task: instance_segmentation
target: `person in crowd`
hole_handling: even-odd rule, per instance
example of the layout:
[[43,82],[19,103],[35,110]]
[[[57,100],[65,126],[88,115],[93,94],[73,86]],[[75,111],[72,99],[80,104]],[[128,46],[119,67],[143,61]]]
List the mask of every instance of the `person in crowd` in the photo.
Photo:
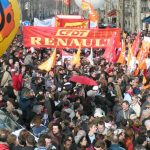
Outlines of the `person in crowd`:
[[150,119],[146,119],[148,120],[145,120],[144,124],[146,128],[147,131],[150,131]]
[[55,111],[53,114],[53,118],[52,123],[55,123],[53,124],[58,123],[58,124],[62,121],[61,117],[61,113],[59,111]]
[[35,139],[33,135],[29,134],[26,139],[26,146],[21,150],[34,150],[36,143]]
[[47,127],[42,124],[42,120],[40,116],[35,116],[31,122],[31,128],[32,132],[36,137],[40,137],[41,134],[42,136],[42,134],[47,132],[48,131]]
[[136,146],[139,145],[137,146],[142,146],[143,148],[147,148],[147,145],[148,143],[146,135],[140,134],[136,140]]
[[47,150],[46,145],[45,137],[41,136],[41,138],[40,136],[37,143],[37,147],[33,150]]
[[12,150],[15,145],[16,147],[17,143],[17,136],[13,134],[10,134],[7,138],[7,142],[9,146],[10,150]]
[[114,131],[114,135],[118,136],[119,144],[121,147],[125,148],[125,143],[124,145],[125,139],[125,130],[123,129],[117,129]]
[[52,139],[51,136],[50,136],[47,134],[43,134],[40,136],[45,138],[46,146],[47,150],[57,150],[56,146],[52,143]]
[[130,115],[133,114],[135,114],[134,110],[129,107],[129,102],[128,101],[124,101],[123,103],[122,101],[122,110],[119,111],[116,117],[116,123],[119,125],[123,119],[130,119]]
[[145,106],[145,110],[142,111],[141,116],[141,121],[143,122],[148,119],[150,118],[150,104],[148,104]]
[[10,98],[15,99],[13,100],[17,101],[16,97],[17,98],[14,92],[13,86],[12,85],[12,81],[9,81],[7,87],[6,85],[4,89],[3,87],[3,94],[4,92],[3,96],[5,101]]
[[132,96],[131,105],[130,103],[130,108],[134,110],[136,114],[137,117],[139,118],[141,114],[141,109],[140,102],[141,104],[140,100],[138,96]]
[[73,121],[76,126],[80,126],[82,128],[80,129],[85,129],[86,131],[87,125],[85,118],[86,120],[86,116],[88,119],[88,116],[87,116],[83,114],[83,110],[79,110],[81,109],[77,110],[76,110],[75,114],[76,112],[76,116],[74,120]]
[[10,57],[8,61],[8,64],[11,68],[12,70],[14,67],[14,62],[13,57]]
[[88,147],[87,144],[86,132],[83,130],[79,130],[76,136],[75,137],[75,142],[77,145],[77,150],[83,150],[87,148]]
[[86,136],[88,144],[89,147],[93,148],[93,144],[95,143],[96,139],[96,135],[97,127],[95,123],[94,122],[90,122],[88,125],[89,130]]
[[75,116],[75,113],[73,109],[71,108],[70,107],[70,103],[67,99],[63,104],[63,109],[61,109],[69,114],[69,117],[72,121]]
[[110,77],[109,79],[108,77],[108,81],[109,83],[107,85],[108,87],[106,96],[108,100],[110,100],[114,106],[114,100],[116,96],[116,92],[113,82],[109,82]]
[[[52,48],[25,48],[22,42],[22,35],[18,35],[14,40],[4,55],[0,59],[0,105],[1,111],[6,111],[6,115],[8,115],[17,123],[21,125],[25,128],[17,135],[10,134],[5,130],[0,130],[0,149],[13,150],[25,150],[29,149],[52,150],[104,150],[109,149],[114,150],[125,149],[129,150],[136,149],[149,149],[150,129],[150,84],[149,51],[146,58],[147,69],[137,71],[142,62],[138,62],[136,70],[134,71],[132,66],[128,67],[128,62],[126,59],[123,64],[117,62],[113,64],[104,59],[103,56],[105,49],[93,48],[93,65],[86,59],[90,54],[90,49],[86,48],[82,48],[80,61],[80,65],[76,66],[71,63],[72,61],[65,58],[61,52],[64,51],[72,55],[77,50],[72,48],[64,49],[61,51],[57,49],[56,60],[56,65],[49,71],[39,70],[38,66],[52,54]],[[85,80],[80,83],[73,82],[70,78],[77,75],[89,77],[95,81],[96,85],[82,84]],[[128,34],[124,40],[126,43],[125,55],[128,59],[129,49],[129,43],[133,43],[136,38],[135,34]],[[35,139],[39,138],[38,144],[35,144]],[[10,122],[5,122],[6,126],[10,126]],[[143,38],[140,39],[143,47],[145,43],[142,42]],[[117,48],[117,54],[119,58],[119,51]],[[142,49],[141,45],[139,45],[140,52]],[[141,33],[142,37],[146,33]],[[30,133],[31,131],[34,136],[33,137]],[[146,81],[144,81],[144,77],[146,77]]]
[[105,127],[106,127],[108,131],[112,129],[113,130],[115,130],[117,127],[116,123],[115,125],[114,117],[111,115],[107,115],[105,118]]
[[31,91],[28,89],[24,89],[24,91],[23,91],[19,101],[19,105],[21,110],[22,110],[23,114],[22,113],[23,120],[25,124],[27,127],[27,128],[31,128],[29,127],[30,125],[30,123],[36,114],[33,110],[33,105],[35,109],[36,105],[34,104],[36,103],[35,101],[34,94],[32,90]]
[[72,106],[75,111],[78,110],[83,110],[83,105],[81,104],[82,100],[82,97],[75,97],[75,101],[72,105],[74,106]]
[[32,66],[33,64],[33,62],[31,50],[28,50],[28,52],[26,56],[25,57],[24,61],[24,65],[28,66]]
[[145,110],[147,105],[150,104],[150,95],[147,95],[145,102],[142,104],[141,111]]
[[107,135],[108,131],[108,130],[105,126],[105,122],[102,120],[101,119],[98,123],[97,128],[97,132],[98,134]]
[[51,127],[49,132],[48,133],[49,137],[50,135],[52,139],[52,143],[54,143],[58,149],[61,147],[62,137],[61,132],[61,128],[60,124],[55,124],[57,123],[51,125],[53,126]]
[[67,135],[64,139],[62,145],[61,150],[76,150],[76,147],[77,149],[75,142],[74,144],[74,140],[72,136],[71,135]]
[[94,145],[95,150],[107,150],[107,147],[105,142],[103,141],[97,141]]
[[4,87],[8,86],[9,82],[12,81],[12,77],[10,71],[9,70],[9,66],[5,66],[4,68],[3,75],[1,80],[1,84],[0,84],[3,88]]
[[119,145],[119,140],[118,136],[117,136],[113,134],[111,138],[111,146],[107,149],[110,150],[126,150]]
[[22,74],[19,69],[20,68],[15,68],[14,70],[13,68],[11,75],[12,73],[12,82],[14,90],[15,95],[18,96],[19,93],[17,92],[21,91],[23,84]]
[[144,148],[144,147],[140,145],[136,145],[134,149],[135,150],[146,150],[146,148]]
[[0,93],[0,108],[5,108],[6,107],[6,103],[3,98],[3,93]]
[[127,128],[125,134],[125,146],[127,150],[134,150],[134,143],[133,145],[134,141],[134,134],[135,134],[133,129],[131,128]]
[[23,130],[22,129],[20,133],[19,133],[17,145],[14,145],[12,150],[22,150],[26,145],[26,140],[27,138],[30,134],[28,130],[24,129]]
[[124,94],[124,100],[129,102],[130,105],[131,103],[132,96],[133,94],[133,90],[131,85],[127,85],[129,86],[126,86],[126,92]]
[[7,139],[10,133],[5,129],[0,129],[0,149],[3,150],[10,150],[9,146],[7,142]]

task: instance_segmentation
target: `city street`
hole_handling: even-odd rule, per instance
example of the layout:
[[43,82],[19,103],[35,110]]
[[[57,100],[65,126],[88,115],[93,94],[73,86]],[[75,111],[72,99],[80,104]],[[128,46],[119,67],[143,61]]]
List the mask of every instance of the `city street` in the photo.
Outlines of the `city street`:
[[150,0],[0,0],[0,150],[150,150]]

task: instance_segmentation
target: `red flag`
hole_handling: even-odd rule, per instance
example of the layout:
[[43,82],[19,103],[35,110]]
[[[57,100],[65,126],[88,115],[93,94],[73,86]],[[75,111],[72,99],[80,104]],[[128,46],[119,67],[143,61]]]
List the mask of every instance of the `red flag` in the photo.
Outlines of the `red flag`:
[[64,3],[68,6],[70,4],[70,0],[64,0]]
[[108,62],[113,63],[115,63],[117,59],[116,50],[116,33],[114,33],[111,38],[107,45],[108,45],[103,55],[103,59],[104,57]]
[[134,41],[132,47],[134,56],[136,56],[137,53],[139,49],[140,41],[140,32],[139,32]]
[[147,83],[147,70],[145,68],[143,71],[143,82],[142,80],[143,85]]

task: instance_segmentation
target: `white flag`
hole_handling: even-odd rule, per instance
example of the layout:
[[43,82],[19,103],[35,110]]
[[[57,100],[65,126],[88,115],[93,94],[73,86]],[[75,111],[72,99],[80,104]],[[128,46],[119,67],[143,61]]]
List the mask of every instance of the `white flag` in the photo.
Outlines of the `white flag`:
[[72,59],[73,55],[62,50],[62,61],[64,62],[65,59],[70,60]]
[[93,59],[93,49],[91,47],[91,52],[89,56],[88,55],[87,59],[93,67],[94,64]]
[[50,19],[40,20],[38,18],[34,18],[34,26],[39,26],[46,27],[50,26],[48,27],[55,27],[55,18],[54,17]]

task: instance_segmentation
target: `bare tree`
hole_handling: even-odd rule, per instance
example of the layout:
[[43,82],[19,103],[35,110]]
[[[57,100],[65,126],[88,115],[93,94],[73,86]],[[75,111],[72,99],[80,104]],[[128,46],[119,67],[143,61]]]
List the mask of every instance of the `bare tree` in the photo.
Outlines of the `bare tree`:
[[[69,12],[69,7],[70,9],[70,13],[73,14],[77,14],[79,9],[75,4],[74,0],[70,0],[70,7],[65,5],[64,0],[20,0],[22,11],[23,20],[30,19],[28,20],[33,20],[34,17],[36,17],[40,19],[50,18],[51,17],[57,14],[59,15],[62,14],[68,14]],[[27,2],[29,3],[29,7],[26,11],[28,11],[25,13],[25,8],[24,10],[25,4]]]

